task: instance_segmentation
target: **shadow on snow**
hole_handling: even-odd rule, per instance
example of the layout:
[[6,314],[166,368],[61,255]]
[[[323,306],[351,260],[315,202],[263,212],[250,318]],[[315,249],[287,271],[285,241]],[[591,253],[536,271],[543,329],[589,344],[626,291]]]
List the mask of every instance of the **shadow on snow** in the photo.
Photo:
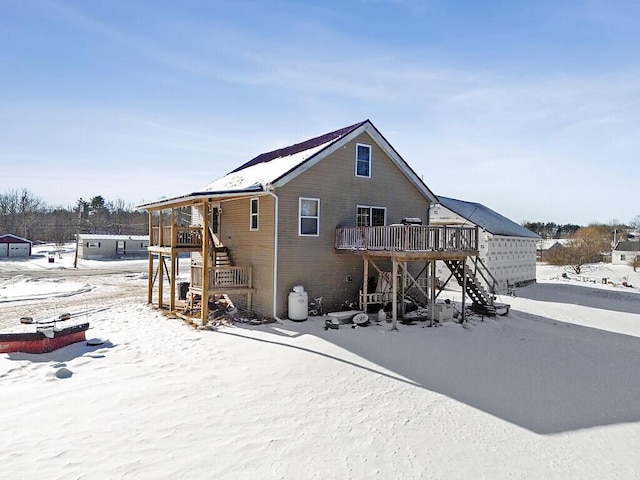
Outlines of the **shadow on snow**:
[[[252,341],[265,342],[306,351],[441,394],[539,434],[551,434],[599,426],[640,421],[640,338],[571,324],[512,310],[509,316],[472,322],[468,330],[455,323],[432,329],[421,328],[421,324],[408,326],[399,325],[399,332],[389,332],[389,324],[353,329],[346,325],[337,330],[324,331],[324,320],[317,318],[302,322],[286,322],[284,328],[298,332],[292,336],[282,334],[279,327],[266,327],[274,339],[258,339],[243,335],[240,328],[237,333],[225,332]],[[306,334],[317,336],[367,360],[361,364],[296,344],[296,339]],[[378,365],[381,371],[367,365],[368,361]],[[381,369],[394,372],[396,377]],[[289,339],[280,341],[276,337]]]

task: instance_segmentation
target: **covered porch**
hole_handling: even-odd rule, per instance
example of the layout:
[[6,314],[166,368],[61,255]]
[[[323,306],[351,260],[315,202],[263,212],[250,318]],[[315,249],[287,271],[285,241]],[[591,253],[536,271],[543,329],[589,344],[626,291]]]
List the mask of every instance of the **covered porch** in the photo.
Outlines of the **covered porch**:
[[[219,221],[220,209],[218,199],[201,197],[180,202],[169,203],[147,208],[149,216],[148,279],[148,303],[153,304],[155,298],[158,308],[166,308],[178,315],[188,317],[189,321],[199,318],[201,324],[205,324],[209,314],[209,299],[229,294],[243,294],[247,296],[247,307],[251,308],[252,295],[255,291],[253,284],[253,273],[251,265],[232,265],[227,250],[220,241],[214,230],[214,225]],[[189,279],[187,292],[179,291],[187,298],[178,298],[179,257],[189,255]]]

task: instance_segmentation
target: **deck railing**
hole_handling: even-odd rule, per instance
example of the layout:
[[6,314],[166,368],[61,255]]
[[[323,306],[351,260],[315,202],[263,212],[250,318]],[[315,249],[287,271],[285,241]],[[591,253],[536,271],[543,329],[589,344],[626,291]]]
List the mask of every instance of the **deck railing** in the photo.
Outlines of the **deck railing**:
[[162,226],[162,242],[160,242],[159,235],[159,227],[153,227],[152,232],[152,246],[169,247],[202,247],[202,227],[180,226],[175,225],[173,226]]
[[[208,290],[218,290],[228,288],[252,288],[252,268],[249,266],[225,266],[209,269],[207,282],[208,286]],[[202,266],[192,265],[191,270],[192,287],[198,289],[202,289]]]
[[412,225],[392,225],[390,226],[368,227],[337,227],[335,248],[341,250],[369,250],[414,252],[433,251],[477,251],[478,232],[476,227],[456,227]]

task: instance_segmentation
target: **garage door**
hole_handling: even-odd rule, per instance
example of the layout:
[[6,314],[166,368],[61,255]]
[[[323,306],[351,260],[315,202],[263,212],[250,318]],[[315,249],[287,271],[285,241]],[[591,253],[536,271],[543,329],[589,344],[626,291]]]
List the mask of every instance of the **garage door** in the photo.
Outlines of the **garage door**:
[[24,257],[29,256],[29,244],[18,244],[16,243],[12,244],[8,244],[9,248],[9,252],[8,257]]

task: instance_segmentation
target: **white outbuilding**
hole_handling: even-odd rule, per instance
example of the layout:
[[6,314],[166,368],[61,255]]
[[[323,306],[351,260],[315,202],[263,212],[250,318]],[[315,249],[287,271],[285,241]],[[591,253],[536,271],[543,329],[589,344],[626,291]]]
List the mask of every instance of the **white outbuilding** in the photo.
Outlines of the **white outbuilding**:
[[[536,281],[536,246],[540,236],[520,225],[481,204],[439,196],[439,203],[431,206],[430,215],[430,225],[460,226],[477,226],[479,230],[478,235],[479,258],[484,264],[495,280],[496,293],[514,286],[522,286]],[[438,265],[437,273],[440,278],[449,274],[448,269],[443,265]],[[486,287],[492,288],[484,281]]]
[[11,258],[20,257],[27,257],[31,256],[32,248],[32,242],[24,238],[11,234],[5,234],[0,236],[0,258],[13,257]]
[[83,259],[90,260],[115,259],[133,257],[145,257],[148,253],[149,236],[145,235],[122,235],[100,234],[80,234],[78,238],[78,256]]

